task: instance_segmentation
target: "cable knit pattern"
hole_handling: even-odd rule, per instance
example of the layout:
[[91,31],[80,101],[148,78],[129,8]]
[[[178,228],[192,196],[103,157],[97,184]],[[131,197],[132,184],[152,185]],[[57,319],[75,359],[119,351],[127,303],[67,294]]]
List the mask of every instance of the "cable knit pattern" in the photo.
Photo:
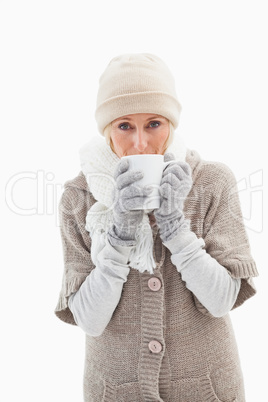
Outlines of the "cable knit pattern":
[[[147,272],[141,273],[131,268],[127,280],[124,284],[121,298],[107,327],[100,336],[94,337],[86,335],[86,352],[84,378],[84,401],[127,402],[157,401],[172,402],[205,402],[228,401],[245,402],[243,379],[236,343],[229,314],[219,318],[212,317],[191,292],[187,289],[171,259],[171,253],[162,243],[158,232],[154,232],[154,254],[156,265],[153,275]],[[241,279],[241,287],[233,309],[241,305],[256,293],[252,277],[258,274],[250,249],[242,217],[235,179],[229,168],[220,163],[203,161],[195,151],[187,150],[186,160],[192,168],[193,186],[185,202],[184,209],[185,217],[191,221],[191,229],[198,237],[204,239],[206,251],[222,265],[226,268],[232,277]],[[60,213],[61,231],[64,255],[64,269],[62,287],[55,313],[62,320],[68,323],[75,324],[72,314],[68,307],[68,299],[71,294],[77,291],[85,279],[95,267],[91,257],[91,239],[85,228],[86,213],[96,201],[89,188],[84,175],[81,171],[76,178],[66,183],[60,203]],[[152,290],[148,283],[153,277],[160,286],[159,290]]]

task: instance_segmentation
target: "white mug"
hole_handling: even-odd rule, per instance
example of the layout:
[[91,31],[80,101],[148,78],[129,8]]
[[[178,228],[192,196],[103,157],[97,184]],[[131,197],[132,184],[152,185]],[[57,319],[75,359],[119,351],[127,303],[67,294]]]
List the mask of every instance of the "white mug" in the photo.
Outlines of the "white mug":
[[153,191],[151,193],[146,199],[142,208],[143,209],[148,211],[159,208],[160,204],[160,196],[159,189],[161,181],[163,171],[166,166],[173,161],[164,162],[164,155],[158,154],[141,154],[137,155],[132,155],[124,156],[120,159],[127,159],[129,162],[129,169],[136,170],[140,170],[144,172],[144,177],[135,183],[144,186],[150,185],[153,187]]

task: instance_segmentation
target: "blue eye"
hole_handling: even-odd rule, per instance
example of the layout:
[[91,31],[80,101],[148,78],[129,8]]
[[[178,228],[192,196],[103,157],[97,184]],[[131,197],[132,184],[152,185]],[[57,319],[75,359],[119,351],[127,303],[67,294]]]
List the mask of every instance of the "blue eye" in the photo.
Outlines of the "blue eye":
[[119,125],[120,130],[121,129],[124,130],[126,129],[121,127],[124,126],[129,126],[127,123],[123,123]]
[[[157,121],[152,121],[149,123],[149,127],[152,128],[158,128],[161,124],[161,122]],[[122,123],[117,127],[124,131],[128,130],[129,128],[130,127],[128,123]]]
[[152,127],[155,128],[159,127],[161,123],[157,121],[153,121],[150,123],[150,127],[152,124],[157,124],[157,126]]

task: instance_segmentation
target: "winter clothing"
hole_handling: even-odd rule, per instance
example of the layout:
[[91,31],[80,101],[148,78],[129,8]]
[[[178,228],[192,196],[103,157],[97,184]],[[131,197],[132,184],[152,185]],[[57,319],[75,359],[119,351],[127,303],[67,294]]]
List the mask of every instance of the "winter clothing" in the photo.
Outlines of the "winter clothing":
[[186,162],[176,161],[174,157],[171,153],[167,153],[164,157],[164,161],[172,161],[165,169],[163,173],[160,185],[161,203],[160,207],[156,209],[154,214],[159,228],[160,236],[163,242],[166,242],[172,239],[177,233],[183,229],[183,225],[185,221],[183,211],[184,201],[192,186],[191,170],[189,165]]
[[[128,261],[131,247],[121,246],[116,246],[112,247],[108,240],[100,250],[97,257],[96,267],[86,279],[77,292],[71,295],[68,301],[68,305],[74,317],[76,324],[86,332],[89,336],[98,336],[102,334],[110,320],[121,296],[123,285],[127,280],[129,272],[129,266]],[[230,311],[236,300],[240,288],[241,280],[231,277],[225,269],[219,263],[203,250],[204,244],[203,239],[197,239],[196,235],[192,232],[183,231],[167,243],[163,244],[172,251],[171,259],[182,276],[187,288],[191,291],[213,316],[218,317],[225,315]]]
[[[82,172],[73,180],[66,183],[60,206],[61,231],[63,243],[65,266],[61,293],[55,312],[60,319],[68,323],[77,324],[68,304],[70,295],[76,293],[82,284],[89,278],[94,282],[94,275],[113,276],[115,285],[121,287],[122,292],[118,302],[108,298],[107,304],[114,302],[111,318],[106,320],[103,333],[94,336],[86,335],[86,353],[84,379],[84,401],[168,401],[199,402],[223,400],[245,402],[243,381],[235,339],[228,314],[218,318],[214,317],[200,301],[204,295],[196,293],[195,273],[197,278],[199,261],[205,257],[200,256],[206,252],[209,270],[213,276],[211,265],[216,260],[219,270],[226,270],[232,278],[241,279],[241,285],[233,308],[237,307],[256,293],[252,278],[258,274],[251,255],[241,213],[235,178],[230,170],[223,164],[203,161],[195,151],[188,150],[185,158],[192,170],[193,185],[184,205],[184,215],[190,222],[190,231],[183,237],[174,238],[163,244],[158,231],[154,231],[153,244],[155,268],[152,274],[134,269],[128,264],[130,252],[126,247],[125,253],[111,246],[106,240],[98,248],[97,241],[92,251],[93,237],[99,235],[100,243],[105,239],[97,232],[91,236],[84,227],[86,219],[90,219],[88,212],[96,202],[91,188]],[[121,265],[105,266],[105,254],[112,260],[121,259]],[[100,303],[105,304],[106,294],[100,289]],[[195,254],[191,249],[196,241],[206,248],[197,247]],[[96,317],[89,317],[91,329]],[[189,290],[188,283],[193,283],[193,288]],[[99,231],[103,233],[104,224]],[[195,236],[189,240],[187,236]],[[110,253],[106,253],[110,245]]]
[[77,292],[71,295],[68,301],[68,305],[73,315],[76,324],[87,334],[91,336],[100,336],[103,332],[110,321],[116,307],[120,301],[123,285],[127,280],[130,269],[128,259],[131,247],[113,246],[107,241],[103,246],[98,255],[95,268],[82,284]]
[[125,115],[137,113],[153,113],[161,115],[171,121],[175,129],[178,125],[181,110],[181,106],[177,98],[175,80],[166,64],[157,56],[149,53],[135,54],[120,55],[112,59],[99,79],[99,88],[98,92],[95,116],[100,133],[103,134],[104,129],[109,123],[118,118]]
[[143,178],[143,172],[131,170],[129,168],[129,161],[123,158],[118,164],[115,174],[115,183],[113,215],[113,224],[108,233],[109,239],[112,245],[123,245],[121,246],[135,245],[136,241],[135,238],[137,228],[143,219],[144,212],[142,207],[146,199],[151,193],[152,189],[136,185],[138,181]]
[[[191,187],[191,169],[187,162],[175,161],[171,153],[165,154],[165,160],[169,160],[168,173],[164,172],[162,183],[161,192],[165,192],[160,208],[160,235],[163,241],[163,232],[161,235],[161,223],[167,221],[167,226],[170,230],[172,235],[164,244],[172,251],[172,258],[180,258],[180,265],[175,265],[179,271],[183,266],[183,274],[187,279],[186,287],[196,294],[200,294],[199,299],[206,308],[216,316],[224,315],[230,310],[236,299],[240,285],[240,279],[231,278],[225,268],[221,266],[203,250],[204,244],[203,239],[197,239],[195,234],[189,231],[185,224],[175,240],[171,229],[175,228],[177,232],[184,220],[182,208],[184,200]],[[104,330],[116,306],[114,302],[120,299],[123,284],[127,279],[128,272],[127,263],[135,244],[134,233],[139,222],[132,226],[132,220],[138,220],[137,216],[128,221],[129,212],[124,212],[128,203],[136,202],[132,197],[116,194],[113,210],[114,225],[119,232],[120,238],[110,235],[110,229],[107,234],[107,241],[104,236],[95,238],[98,242],[98,251],[91,253],[93,263],[96,265],[96,270],[89,275],[78,291],[69,298],[68,305],[75,318],[75,322],[87,333],[92,336],[100,335]],[[116,167],[115,177],[116,179],[115,188],[120,190],[123,182],[123,188],[131,190],[131,186],[127,186],[129,179],[136,179],[136,173],[126,176],[124,161],[121,160]],[[113,165],[107,162],[106,153],[101,152],[97,153],[94,147],[95,140],[88,145],[92,146],[91,157],[88,150],[87,157],[92,160],[97,156],[99,164],[106,163],[106,178],[113,169]],[[188,277],[192,266],[195,276]],[[166,196],[168,196],[174,201],[167,204]],[[129,230],[129,225],[133,229],[132,240]],[[120,217],[114,211],[118,211],[125,216]],[[166,188],[166,184],[172,185],[172,189]],[[125,262],[122,258],[122,254],[128,258]],[[102,140],[102,147],[107,148],[106,144]],[[124,263],[119,276],[118,266],[122,267]],[[99,200],[101,200],[101,194],[98,194]],[[152,224],[152,215],[149,220]],[[154,222],[154,231],[157,229]],[[176,252],[181,254],[175,257]],[[138,212],[143,215],[143,210]],[[115,251],[110,245],[114,245]],[[208,288],[214,290],[208,292]],[[118,249],[119,245],[124,246]],[[177,191],[177,195],[173,194]],[[170,222],[167,218],[171,218]],[[136,267],[140,270],[140,266]]]
[[[80,156],[82,169],[92,194],[97,202],[89,209],[86,219],[86,227],[90,234],[92,241],[92,248],[94,256],[100,242],[99,237],[105,237],[114,224],[114,207],[115,200],[114,196],[115,182],[113,178],[120,159],[103,140],[101,136],[95,136],[84,146],[80,149]],[[152,273],[155,266],[155,261],[153,257],[153,240],[148,215],[144,213],[143,218],[137,229],[136,244],[130,254],[130,265],[142,272],[146,270]],[[180,136],[177,134],[172,144],[168,147],[167,152],[174,154],[177,161],[185,161],[186,148]],[[115,246],[115,241],[111,241]],[[130,241],[129,245],[134,243]]]
[[205,244],[202,238],[198,238],[193,232],[184,230],[178,232],[176,236],[164,244],[171,252],[171,260],[181,274],[182,279],[185,283],[185,285],[197,298],[213,317],[222,317],[230,311],[235,303],[241,284],[241,278],[233,278],[229,275],[228,271],[206,252],[204,248]]

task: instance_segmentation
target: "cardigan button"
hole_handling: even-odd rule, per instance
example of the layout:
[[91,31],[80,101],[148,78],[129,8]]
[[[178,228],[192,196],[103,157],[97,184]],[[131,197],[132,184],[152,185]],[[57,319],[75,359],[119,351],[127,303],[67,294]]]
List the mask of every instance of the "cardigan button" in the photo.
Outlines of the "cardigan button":
[[153,340],[149,342],[148,346],[151,352],[154,353],[160,353],[162,351],[162,347],[161,343],[155,340]]
[[148,286],[152,291],[156,291],[160,290],[162,285],[160,280],[158,278],[154,277],[153,277],[148,280]]

